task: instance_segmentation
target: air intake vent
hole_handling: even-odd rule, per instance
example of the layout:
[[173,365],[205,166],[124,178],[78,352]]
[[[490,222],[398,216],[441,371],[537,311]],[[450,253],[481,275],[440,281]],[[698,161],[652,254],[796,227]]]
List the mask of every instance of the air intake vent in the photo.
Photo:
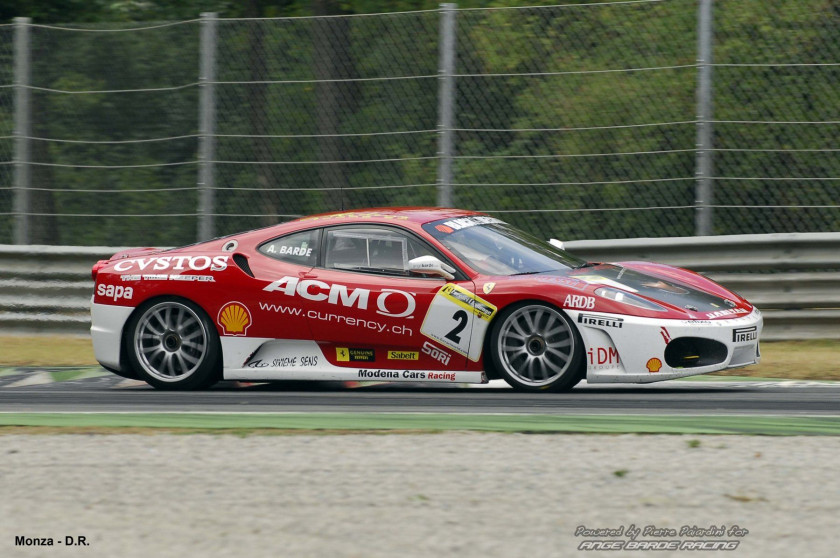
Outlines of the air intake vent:
[[693,368],[713,365],[724,362],[727,357],[727,348],[723,343],[710,339],[691,337],[682,337],[673,340],[667,345],[664,356],[667,364],[673,368]]
[[240,269],[251,277],[255,277],[249,265],[247,257],[240,253],[233,254],[233,259],[236,264]]

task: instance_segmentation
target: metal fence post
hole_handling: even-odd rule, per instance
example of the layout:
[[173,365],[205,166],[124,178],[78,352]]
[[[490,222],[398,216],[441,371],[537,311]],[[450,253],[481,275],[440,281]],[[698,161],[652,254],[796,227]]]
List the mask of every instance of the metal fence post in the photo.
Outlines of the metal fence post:
[[457,5],[452,3],[443,3],[441,6],[439,58],[438,159],[437,194],[437,205],[441,207],[451,207],[453,202],[452,189],[453,174],[452,169],[452,159],[454,152],[453,130],[454,126],[456,38],[455,19]]
[[698,6],[698,38],[697,49],[698,77],[696,98],[697,102],[697,138],[696,175],[697,179],[695,209],[695,235],[700,236],[711,235],[713,230],[713,123],[713,92],[712,88],[713,36],[713,24],[712,20],[713,0],[700,0]]
[[215,103],[216,41],[217,13],[201,13],[199,86],[200,90],[199,103],[199,146],[198,181],[198,222],[197,239],[201,241],[215,237],[214,182],[215,135]]
[[31,204],[31,190],[30,148],[31,126],[30,79],[31,70],[30,35],[31,18],[17,17],[14,21],[15,27],[14,50],[14,74],[15,94],[14,117],[14,194],[13,211],[15,216],[14,243],[20,245],[29,244],[31,236],[30,224]]

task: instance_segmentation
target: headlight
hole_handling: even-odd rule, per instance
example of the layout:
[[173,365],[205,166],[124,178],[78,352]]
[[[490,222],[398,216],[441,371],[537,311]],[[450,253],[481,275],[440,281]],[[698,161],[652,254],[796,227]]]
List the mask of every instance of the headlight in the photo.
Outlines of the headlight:
[[667,309],[657,304],[631,293],[613,288],[607,287],[602,287],[595,290],[595,294],[601,297],[609,299],[624,304],[652,311],[663,312],[667,311]]

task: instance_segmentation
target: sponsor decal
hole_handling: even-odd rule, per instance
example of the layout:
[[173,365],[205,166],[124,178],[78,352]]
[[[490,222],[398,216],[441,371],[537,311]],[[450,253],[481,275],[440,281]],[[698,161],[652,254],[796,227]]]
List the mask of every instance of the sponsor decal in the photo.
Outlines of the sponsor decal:
[[359,369],[358,374],[360,379],[398,379],[401,377],[399,371],[391,370],[378,370]]
[[490,294],[494,288],[496,284],[495,282],[491,282],[489,283],[484,283],[482,291],[483,289],[484,294]]
[[270,365],[268,361],[264,361],[260,359],[257,359],[246,363],[246,367],[249,368],[268,368]]
[[620,318],[608,316],[599,316],[587,314],[580,314],[578,317],[578,323],[596,326],[618,328],[622,328],[624,319]]
[[215,282],[215,277],[208,275],[178,275],[156,274],[145,274],[143,275],[124,275],[120,276],[122,281],[168,281],[205,282]]
[[661,327],[660,329],[660,333],[666,345],[670,343],[672,339],[668,331],[665,327]]
[[746,314],[750,312],[745,309],[737,308],[729,309],[708,313],[707,312],[706,317],[712,319],[729,315]]
[[375,361],[375,353],[374,349],[364,349],[356,348],[336,347],[336,360],[340,362],[371,362]]
[[222,328],[224,336],[242,336],[246,335],[247,328],[251,325],[252,321],[251,313],[245,305],[239,302],[230,302],[221,307],[217,317],[217,322]]
[[[504,223],[502,221],[494,217],[486,216],[470,216],[468,217],[463,217],[450,220],[443,223],[442,226],[452,229],[452,232],[479,225]],[[437,225],[435,228],[441,232],[447,232],[441,228],[441,225]]]
[[113,285],[99,284],[97,287],[97,295],[112,299],[114,301],[121,299],[131,300],[133,297],[133,287],[125,287],[121,285]]
[[423,353],[440,362],[445,366],[449,364],[451,355],[443,350],[438,348],[429,342],[425,341],[422,347],[422,351]]
[[371,380],[394,379],[426,381],[443,381],[454,382],[456,379],[456,374],[452,372],[419,371],[405,370],[360,369],[357,377],[361,380]]
[[[371,301],[371,290],[363,288],[353,288],[337,283],[329,284],[323,281],[311,279],[301,280],[296,277],[285,276],[281,279],[277,280],[266,286],[263,290],[269,292],[280,292],[288,296],[298,296],[305,299],[318,302],[325,301],[329,304],[367,310]],[[376,313],[389,317],[398,318],[411,318],[416,306],[416,301],[412,293],[394,289],[383,289],[375,298]]]
[[395,324],[391,325],[373,320],[358,318],[327,312],[315,310],[304,311],[304,309],[277,304],[263,302],[259,302],[260,310],[299,317],[305,317],[309,319],[361,328],[378,333],[391,333],[397,335],[404,335],[413,336],[413,330],[406,326],[399,324]]
[[496,307],[488,302],[476,296],[468,290],[453,284],[447,284],[438,292],[464,308],[470,311],[475,315],[487,321],[492,317],[496,310]]
[[456,374],[452,372],[445,372],[423,371],[401,370],[365,369],[359,369],[357,377],[361,380],[389,380],[387,379],[402,380],[435,381],[443,381],[454,382],[456,379]]
[[587,352],[588,359],[590,366],[615,366],[620,364],[619,354],[615,348],[611,347],[607,348],[603,347],[590,347]]
[[434,228],[440,232],[447,234],[454,232],[454,229],[451,228],[445,225],[438,225]]
[[420,333],[446,347],[466,356],[473,361],[479,360],[484,337],[490,322],[497,310],[495,306],[464,288],[449,282],[438,290],[426,314]]
[[757,327],[757,326],[742,328],[737,328],[733,330],[733,342],[739,343],[742,342],[754,341],[758,338]]
[[710,324],[713,322],[709,320],[697,320],[693,319],[691,320],[684,320],[683,323],[689,325],[697,325]]
[[274,358],[269,361],[267,360],[258,359],[251,361],[246,364],[246,368],[266,368],[270,367],[279,368],[313,367],[318,365],[318,355],[294,355]]
[[169,275],[167,280],[176,281],[199,282],[215,282],[215,278],[213,276],[205,275]]
[[652,358],[647,361],[646,366],[647,370],[651,373],[655,373],[659,372],[662,367],[662,363],[660,359],[656,358]]
[[537,276],[533,280],[543,283],[549,283],[576,289],[577,290],[584,290],[589,284],[587,281],[577,278],[557,276]]
[[595,297],[579,295],[566,295],[564,302],[564,307],[576,309],[594,309],[595,305]]
[[387,360],[419,360],[419,351],[411,351],[389,350],[387,353]]
[[122,272],[133,270],[146,271],[181,271],[186,270],[201,271],[205,270],[216,271],[222,271],[227,268],[229,256],[225,255],[211,257],[202,255],[198,256],[157,256],[145,258],[134,258],[122,260],[114,265],[115,271]]

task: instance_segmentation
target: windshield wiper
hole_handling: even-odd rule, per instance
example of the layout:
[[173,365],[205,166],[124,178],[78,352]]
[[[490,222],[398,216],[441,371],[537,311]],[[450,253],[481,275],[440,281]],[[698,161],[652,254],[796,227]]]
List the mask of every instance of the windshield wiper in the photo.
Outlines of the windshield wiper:
[[593,266],[599,265],[599,263],[591,262],[586,262],[574,268],[575,269],[581,269],[591,267],[595,267]]

